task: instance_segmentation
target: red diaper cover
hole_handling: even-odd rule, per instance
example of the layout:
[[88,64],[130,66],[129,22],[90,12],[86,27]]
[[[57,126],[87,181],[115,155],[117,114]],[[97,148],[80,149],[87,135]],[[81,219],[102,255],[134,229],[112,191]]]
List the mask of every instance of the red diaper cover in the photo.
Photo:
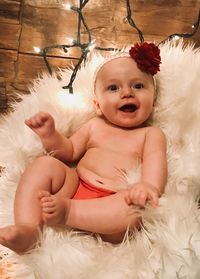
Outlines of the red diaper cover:
[[73,199],[92,199],[96,198],[105,197],[117,193],[111,190],[106,189],[94,186],[85,182],[86,181],[80,180],[80,182],[77,190],[74,196],[73,195]]

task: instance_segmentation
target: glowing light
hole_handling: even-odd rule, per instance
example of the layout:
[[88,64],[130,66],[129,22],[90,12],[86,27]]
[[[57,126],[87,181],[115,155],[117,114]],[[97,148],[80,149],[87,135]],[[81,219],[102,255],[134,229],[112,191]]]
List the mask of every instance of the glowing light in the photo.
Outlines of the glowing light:
[[64,107],[72,108],[76,108],[81,109],[86,107],[86,103],[85,105],[84,100],[81,94],[70,94],[68,90],[64,90],[64,89],[58,92],[58,100],[59,104],[63,106]]
[[38,47],[34,46],[33,48],[36,53],[40,53],[41,51],[42,50]]
[[195,25],[192,25],[193,30],[195,27]]
[[75,42],[75,40],[73,38],[69,37],[68,36],[67,41],[71,44]]
[[174,39],[175,41],[180,39],[180,37],[176,35],[173,37],[173,41]]
[[88,47],[88,50],[91,51],[96,47],[95,39],[94,41],[93,39]]
[[127,17],[124,17],[123,19],[123,23],[125,23],[125,25],[128,21]]
[[73,7],[69,4],[62,4],[63,7],[67,10],[71,10],[71,7]]

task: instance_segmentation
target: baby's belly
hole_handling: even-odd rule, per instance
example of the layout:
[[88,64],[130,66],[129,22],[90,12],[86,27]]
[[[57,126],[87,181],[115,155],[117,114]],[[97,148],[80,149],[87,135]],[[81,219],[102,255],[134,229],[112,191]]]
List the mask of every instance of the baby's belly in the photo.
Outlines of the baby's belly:
[[115,152],[111,152],[105,151],[98,152],[98,150],[93,150],[92,152],[88,152],[80,161],[77,167],[77,171],[79,175],[79,177],[85,181],[90,183],[98,187],[109,189],[117,192],[118,191],[127,188],[130,183],[134,184],[139,180],[138,175],[140,162],[138,154],[131,154],[131,156],[127,154],[118,154]]

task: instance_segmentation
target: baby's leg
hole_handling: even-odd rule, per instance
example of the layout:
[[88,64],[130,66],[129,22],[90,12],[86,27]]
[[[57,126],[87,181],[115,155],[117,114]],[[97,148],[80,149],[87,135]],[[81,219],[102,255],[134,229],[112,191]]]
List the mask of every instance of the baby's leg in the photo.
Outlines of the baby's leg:
[[43,224],[40,201],[38,197],[38,192],[44,190],[56,195],[71,198],[74,194],[78,186],[78,177],[75,170],[70,169],[65,164],[54,158],[49,156],[45,156],[37,159],[31,164],[27,168],[22,176],[17,189],[16,194],[14,207],[15,219],[15,226],[10,226],[0,229],[0,244],[1,244],[19,253],[23,252],[32,247],[37,241],[39,234],[39,229],[41,229]]
[[132,230],[139,228],[140,222],[140,218],[137,212],[136,207],[127,205],[124,199],[126,191],[121,191],[113,195],[102,198],[87,200],[71,200],[70,209],[68,213],[66,225],[88,231],[98,233],[103,236],[102,238],[111,242],[116,242],[121,241],[124,235],[128,228]]
[[140,220],[133,206],[128,206],[125,201],[124,197],[125,195],[125,191],[122,191],[110,196],[103,198],[94,199],[86,200],[71,200],[64,198],[51,195],[47,192],[43,191],[41,201],[43,213],[45,221],[48,225],[67,225],[72,227],[83,230],[97,233],[101,234],[104,240],[116,243],[121,241],[128,227],[131,229],[135,229],[139,227]]

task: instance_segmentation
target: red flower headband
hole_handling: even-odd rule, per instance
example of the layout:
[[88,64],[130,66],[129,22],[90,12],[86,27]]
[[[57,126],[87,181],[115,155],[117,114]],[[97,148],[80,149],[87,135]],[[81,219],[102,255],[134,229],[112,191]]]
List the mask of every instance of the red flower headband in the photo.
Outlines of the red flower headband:
[[148,73],[152,75],[155,75],[159,70],[160,72],[160,67],[159,67],[161,62],[160,51],[158,47],[154,44],[145,42],[140,44],[136,43],[129,51],[130,56],[134,59],[137,64],[138,68],[142,71]]

